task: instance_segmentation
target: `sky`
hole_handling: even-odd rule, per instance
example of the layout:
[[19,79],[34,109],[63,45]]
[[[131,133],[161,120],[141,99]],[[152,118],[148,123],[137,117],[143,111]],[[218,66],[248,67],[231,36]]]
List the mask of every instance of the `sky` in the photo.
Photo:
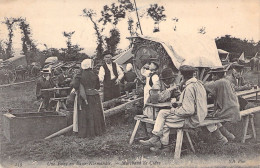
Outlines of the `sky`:
[[[157,3],[165,7],[166,21],[160,23],[160,32],[169,32],[170,36],[175,25],[177,28],[176,32],[189,33],[197,33],[199,28],[206,27],[206,34],[211,38],[221,37],[227,34],[238,38],[251,40],[252,39],[256,42],[260,40],[260,0],[136,0],[138,10],[140,15],[152,4]],[[47,44],[47,46],[57,48],[66,47],[66,40],[62,32],[76,31],[72,37],[72,44],[78,44],[84,48],[84,52],[90,55],[94,54],[96,46],[96,37],[93,25],[88,18],[81,16],[83,8],[92,9],[97,13],[96,19],[100,18],[100,12],[104,5],[118,1],[116,0],[28,0],[0,0],[0,21],[4,21],[4,17],[22,17],[26,19],[30,25],[32,32],[32,37],[36,42],[39,49],[44,49],[43,44]],[[127,26],[127,18],[119,22],[117,27],[120,31],[121,35],[121,40],[118,48],[125,49],[129,46],[129,41],[125,38],[130,36]],[[144,15],[140,20],[144,35],[151,35],[153,32],[153,23],[152,19]],[[14,48],[21,48],[21,34],[18,26],[14,33]],[[0,24],[0,40],[6,41],[8,37],[7,28],[5,24]],[[109,30],[113,26],[109,25],[105,28],[104,35],[108,35]],[[128,13],[127,16],[131,16],[136,21],[136,13]],[[171,20],[176,17],[180,20],[177,23]]]

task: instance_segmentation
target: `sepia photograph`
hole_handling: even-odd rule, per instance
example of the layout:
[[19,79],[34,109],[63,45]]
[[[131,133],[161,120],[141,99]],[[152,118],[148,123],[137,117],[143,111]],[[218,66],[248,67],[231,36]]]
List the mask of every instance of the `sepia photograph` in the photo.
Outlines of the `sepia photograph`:
[[212,168],[219,167],[260,167],[260,0],[44,0],[0,0],[0,168],[51,168],[116,167],[120,168],[137,167],[183,167],[187,168],[202,167]]

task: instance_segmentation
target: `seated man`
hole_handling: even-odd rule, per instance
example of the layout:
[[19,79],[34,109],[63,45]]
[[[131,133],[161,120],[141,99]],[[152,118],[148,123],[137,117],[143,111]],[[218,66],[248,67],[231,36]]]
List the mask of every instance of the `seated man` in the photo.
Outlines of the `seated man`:
[[43,98],[43,103],[45,110],[49,111],[50,109],[51,111],[51,107],[49,102],[51,97],[51,93],[48,91],[41,91],[41,89],[46,89],[53,88],[55,86],[54,83],[51,78],[51,71],[49,69],[45,69],[41,71],[42,75],[42,76],[39,77],[36,82],[36,94],[37,100]]
[[232,70],[232,74],[230,74],[230,75],[226,77],[232,84],[233,88],[234,86],[235,91],[239,91],[248,90],[252,88],[252,87],[249,83],[245,82],[244,77],[243,78],[242,73],[244,65],[240,62],[236,62],[231,65]]
[[[69,76],[68,71],[67,71],[64,69],[63,69],[61,74],[58,75],[57,80],[56,87],[68,87],[70,86],[70,82],[72,81],[70,77]],[[69,94],[71,90],[69,89],[65,90],[60,90],[57,96],[58,97],[67,97]]]
[[[235,91],[230,82],[225,78],[225,74],[226,70],[222,67],[218,67],[220,68],[215,68],[211,70],[212,77],[213,81],[209,82],[204,85],[207,91],[209,91],[214,97],[214,109],[213,113],[209,113],[209,117],[219,119],[223,119],[226,121],[230,121],[235,122],[239,120],[240,120],[240,116],[239,109],[238,99],[235,93]],[[225,129],[225,127],[220,124],[213,125],[207,126],[207,128],[212,134],[216,139],[219,144],[227,144],[229,138],[231,140],[235,139],[235,136]],[[224,136],[222,134],[223,132]]]
[[[226,77],[231,83],[233,88],[236,90],[234,91],[239,91],[248,90],[252,88],[252,86],[244,80],[244,77],[242,75],[244,65],[243,64],[240,60],[239,62],[236,62],[231,65],[232,70],[232,74]],[[240,110],[244,110],[245,109],[247,104],[248,104],[247,100],[246,100],[240,96],[239,95],[238,99],[240,107]]]
[[[169,144],[169,138],[170,128],[182,128],[180,127],[194,128],[202,122],[205,118],[207,114],[207,102],[206,91],[204,87],[202,82],[196,79],[193,75],[196,69],[193,67],[184,65],[179,68],[185,82],[185,87],[181,94],[178,107],[173,107],[170,109],[166,109],[160,110],[156,119],[153,131],[152,130],[153,135],[150,139],[146,141],[140,140],[140,143],[144,145],[155,145],[160,140],[162,145],[160,149],[167,149]],[[151,147],[151,151],[158,150],[157,148]]]
[[178,75],[173,73],[172,69],[170,68],[165,68],[164,70],[163,68],[160,78],[161,82],[162,80],[161,89],[162,90],[159,94],[159,102],[164,102],[171,101],[171,98],[176,98],[176,100],[179,100],[180,92],[178,87],[175,82],[176,82],[175,80]]

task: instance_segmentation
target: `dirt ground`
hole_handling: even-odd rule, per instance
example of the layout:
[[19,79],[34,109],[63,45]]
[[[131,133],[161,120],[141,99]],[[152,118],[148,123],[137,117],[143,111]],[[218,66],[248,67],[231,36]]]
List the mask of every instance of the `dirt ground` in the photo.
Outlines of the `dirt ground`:
[[[195,146],[196,154],[192,153],[184,137],[184,145],[181,160],[173,160],[174,144],[172,144],[172,151],[165,153],[164,152],[150,153],[149,148],[141,146],[137,141],[131,147],[128,143],[135,123],[133,116],[141,112],[141,106],[132,107],[128,112],[128,117],[122,115],[116,116],[110,119],[107,125],[107,129],[105,134],[101,136],[93,138],[87,138],[83,139],[69,133],[49,140],[37,140],[26,142],[20,142],[10,143],[3,135],[2,128],[0,134],[1,149],[0,158],[2,167],[84,167],[88,166],[97,167],[163,167],[249,167],[260,167],[260,141],[250,140],[243,144],[238,141],[241,135],[243,124],[240,122],[234,125],[228,124],[227,128],[235,134],[238,139],[223,146],[214,145],[214,140],[206,133],[199,129],[191,133],[191,137]],[[23,111],[36,110],[39,104],[36,100],[35,96],[35,84],[31,83],[25,85],[0,88],[0,107],[3,107],[0,111],[4,111],[9,108],[20,108],[27,109]],[[257,135],[257,139],[260,140],[260,115],[256,115],[255,120]],[[246,78],[256,84],[257,82],[257,74],[247,73]],[[137,136],[143,136],[143,129],[140,129]],[[174,141],[174,135],[170,138]]]

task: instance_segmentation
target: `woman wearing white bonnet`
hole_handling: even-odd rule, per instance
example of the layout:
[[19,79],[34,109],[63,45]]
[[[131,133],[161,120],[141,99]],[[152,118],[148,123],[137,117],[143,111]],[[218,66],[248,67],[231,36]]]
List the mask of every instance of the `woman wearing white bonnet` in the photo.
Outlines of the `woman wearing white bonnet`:
[[134,82],[137,76],[136,75],[132,70],[133,67],[131,63],[128,63],[126,67],[126,73],[125,73],[123,78],[122,79],[123,83],[125,84],[124,87],[124,91],[132,92],[131,91],[136,88],[135,82]]
[[105,124],[103,111],[100,96],[97,90],[99,90],[100,86],[98,75],[94,73],[93,69],[93,60],[91,59],[86,59],[82,61],[81,65],[82,71],[81,73],[76,75],[73,81],[73,88],[80,92],[79,93],[78,105],[78,109],[82,109],[78,111],[78,133],[79,137],[83,138],[87,137],[91,137],[95,136],[100,135],[105,132]]

